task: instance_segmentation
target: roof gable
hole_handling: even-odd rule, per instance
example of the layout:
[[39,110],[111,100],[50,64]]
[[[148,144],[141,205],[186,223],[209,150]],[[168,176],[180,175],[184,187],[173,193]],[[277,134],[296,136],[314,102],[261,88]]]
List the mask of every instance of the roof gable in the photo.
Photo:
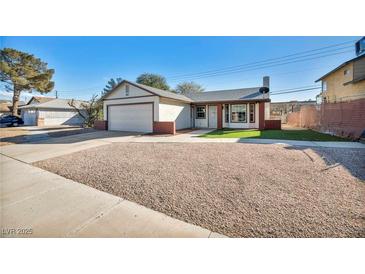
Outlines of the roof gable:
[[125,80],[122,81],[122,82],[117,85],[114,89],[110,91],[101,98],[104,100],[112,97],[108,97],[110,96],[116,91],[123,85],[127,83],[128,84],[132,86],[136,87],[152,95],[168,98],[187,102],[191,102],[193,101],[189,98],[183,95],[177,94],[173,92],[159,89],[148,86],[141,84],[136,83]]
[[361,59],[365,57],[365,53],[364,55],[361,55],[347,61],[343,63],[329,72],[324,75],[315,81],[316,82],[318,82],[325,78],[336,71],[353,62]]
[[[126,82],[122,82],[124,83],[121,83],[117,86],[111,91],[106,94],[106,95],[102,98],[106,100],[115,99],[119,99],[124,98],[149,96],[153,96],[153,94],[152,93],[134,85],[132,85]],[[128,84],[129,85],[128,96],[126,93],[126,89]]]

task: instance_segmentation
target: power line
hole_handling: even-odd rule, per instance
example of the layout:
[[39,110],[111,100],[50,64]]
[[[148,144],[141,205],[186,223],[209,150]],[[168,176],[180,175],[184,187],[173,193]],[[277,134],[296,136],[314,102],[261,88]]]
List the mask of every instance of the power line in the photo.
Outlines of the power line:
[[169,78],[173,80],[184,78],[203,76],[207,75],[224,73],[238,71],[247,68],[253,68],[273,64],[280,62],[290,61],[307,57],[318,55],[320,55],[332,52],[336,53],[340,50],[351,48],[353,47],[351,46],[345,46],[347,47],[343,47],[325,51],[314,53],[299,56],[288,58],[278,58],[278,60],[273,61],[261,62],[253,63],[249,65],[246,65],[235,68],[218,70],[210,72],[193,73],[189,75],[185,76],[175,77]]
[[322,86],[316,85],[309,85],[307,86],[303,86],[294,88],[280,89],[282,90],[269,91],[272,93],[286,91],[290,91],[299,89],[312,88],[318,88]]
[[290,91],[285,92],[271,93],[270,92],[270,96],[275,95],[286,94],[299,92],[313,90],[317,90],[321,88],[322,87],[315,87],[317,88],[312,88],[302,89]]
[[[184,76],[192,76],[197,75],[222,71],[232,69],[245,67],[251,65],[253,65],[262,63],[266,63],[269,61],[279,60],[282,59],[311,52],[319,51],[330,48],[336,47],[347,44],[355,42],[357,40],[351,40],[353,41],[349,41],[341,43],[331,45],[324,47],[319,48],[291,54],[280,57],[272,58],[254,62],[244,64],[240,65],[232,66],[227,67],[213,70],[204,71],[202,72],[192,73],[172,75],[166,78],[174,79],[175,78],[180,78]],[[338,50],[340,49],[336,49],[334,50]]]
[[242,69],[238,70],[224,73],[213,73],[209,75],[200,76],[196,77],[188,78],[191,79],[197,79],[213,77],[217,76],[221,76],[229,74],[244,72],[249,71],[258,70],[262,69],[267,68],[284,65],[294,63],[312,60],[318,59],[326,57],[331,56],[342,54],[352,52],[352,50],[348,51],[346,51],[338,52],[330,54],[319,56],[317,57],[307,58],[299,60],[292,61],[265,66],[265,65],[260,67],[252,68],[241,70]]

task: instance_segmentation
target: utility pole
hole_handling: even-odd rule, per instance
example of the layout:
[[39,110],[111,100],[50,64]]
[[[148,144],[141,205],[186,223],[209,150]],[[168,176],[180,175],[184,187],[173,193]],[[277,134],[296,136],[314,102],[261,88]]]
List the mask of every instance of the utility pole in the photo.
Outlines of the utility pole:
[[59,91],[55,90],[55,94],[56,100],[58,97],[58,92]]

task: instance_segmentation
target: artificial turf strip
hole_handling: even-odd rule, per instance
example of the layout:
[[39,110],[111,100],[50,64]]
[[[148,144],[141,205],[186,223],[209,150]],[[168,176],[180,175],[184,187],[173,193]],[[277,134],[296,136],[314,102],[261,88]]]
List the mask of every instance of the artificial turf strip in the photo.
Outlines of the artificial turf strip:
[[311,130],[239,130],[224,129],[220,130],[216,130],[199,136],[199,137],[216,138],[245,138],[268,139],[278,139],[289,140],[312,141],[349,141],[349,140],[335,136],[325,134]]

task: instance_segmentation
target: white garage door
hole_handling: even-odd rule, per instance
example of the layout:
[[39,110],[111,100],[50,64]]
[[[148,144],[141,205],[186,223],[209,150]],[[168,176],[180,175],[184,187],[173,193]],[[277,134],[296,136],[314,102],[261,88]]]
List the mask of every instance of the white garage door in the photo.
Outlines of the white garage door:
[[124,131],[143,132],[149,133],[153,131],[153,111],[152,104],[134,104],[132,105],[128,105],[108,106],[108,130]]
[[36,125],[36,116],[37,118],[36,110],[32,109],[26,109],[25,111],[24,109],[22,113],[23,117],[24,125]]

